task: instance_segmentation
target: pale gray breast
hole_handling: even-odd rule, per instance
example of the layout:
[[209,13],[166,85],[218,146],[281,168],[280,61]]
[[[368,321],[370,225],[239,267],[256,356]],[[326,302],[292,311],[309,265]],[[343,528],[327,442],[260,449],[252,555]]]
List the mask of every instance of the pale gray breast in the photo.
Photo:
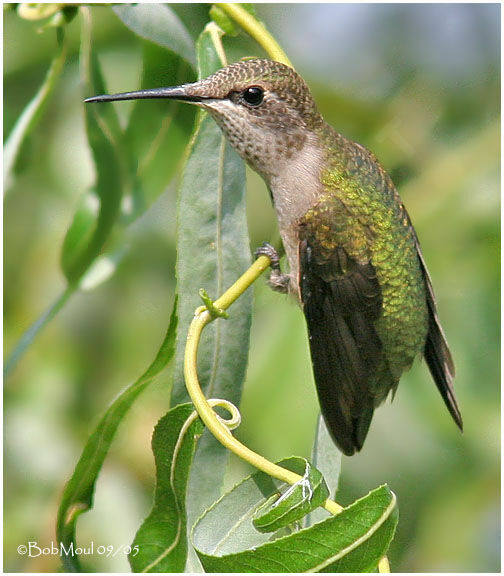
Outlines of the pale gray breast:
[[310,135],[301,150],[297,152],[286,162],[281,167],[276,176],[272,178],[269,184],[272,194],[279,225],[279,229],[289,263],[292,280],[297,291],[297,281],[299,269],[298,254],[298,229],[297,222],[309,210],[315,205],[323,193],[320,174],[324,161],[324,157],[315,135]]

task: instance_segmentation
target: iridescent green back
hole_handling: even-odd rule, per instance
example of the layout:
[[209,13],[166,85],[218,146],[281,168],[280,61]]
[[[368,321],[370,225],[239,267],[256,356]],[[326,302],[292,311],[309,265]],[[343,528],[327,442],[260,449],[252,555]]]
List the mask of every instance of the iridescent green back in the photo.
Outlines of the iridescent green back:
[[[327,169],[322,171],[322,182],[326,193],[319,203],[306,218],[317,215],[318,226],[313,228],[314,232],[328,249],[335,245],[343,247],[350,258],[362,264],[370,262],[375,269],[382,294],[382,314],[375,324],[383,346],[384,356],[396,385],[403,371],[409,368],[415,356],[423,351],[428,328],[428,314],[424,281],[417,252],[414,233],[405,209],[391,180],[371,153],[359,145],[348,141],[328,127],[323,137],[328,143]],[[376,391],[379,396],[389,391]]]

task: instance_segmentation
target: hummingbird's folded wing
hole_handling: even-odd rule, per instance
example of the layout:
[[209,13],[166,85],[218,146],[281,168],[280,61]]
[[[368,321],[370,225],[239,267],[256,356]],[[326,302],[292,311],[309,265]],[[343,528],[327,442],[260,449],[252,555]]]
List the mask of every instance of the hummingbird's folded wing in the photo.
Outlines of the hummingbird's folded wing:
[[382,345],[374,324],[381,313],[382,303],[380,287],[372,263],[360,264],[349,258],[343,248],[337,247],[330,251],[319,247],[316,238],[301,238],[299,246],[299,274],[301,298],[308,329],[311,354],[316,385],[322,412],[329,429],[336,443],[345,454],[350,455],[362,447],[372,418],[376,398],[369,386],[382,360]]

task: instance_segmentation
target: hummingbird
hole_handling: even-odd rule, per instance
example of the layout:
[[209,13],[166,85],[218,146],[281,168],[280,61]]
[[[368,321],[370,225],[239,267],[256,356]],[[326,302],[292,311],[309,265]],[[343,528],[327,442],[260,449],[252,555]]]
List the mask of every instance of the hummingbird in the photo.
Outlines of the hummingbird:
[[455,423],[462,430],[462,419],[453,388],[454,364],[438,315],[432,283],[410,218],[390,177],[370,151],[340,134],[324,121],[303,78],[289,66],[269,59],[254,59],[233,63],[194,83],[87,98],[87,103],[139,99],[171,99],[191,103],[209,112],[235,150],[264,180],[270,191],[289,268],[288,274],[281,272],[278,253],[267,243],[255,253],[269,255],[271,262],[270,286],[277,291],[291,294],[299,303],[306,319],[313,370],[321,411],[334,442],[346,456],[362,449],[376,407],[391,393],[393,398],[402,374],[411,367],[415,357],[423,355],[436,385]]

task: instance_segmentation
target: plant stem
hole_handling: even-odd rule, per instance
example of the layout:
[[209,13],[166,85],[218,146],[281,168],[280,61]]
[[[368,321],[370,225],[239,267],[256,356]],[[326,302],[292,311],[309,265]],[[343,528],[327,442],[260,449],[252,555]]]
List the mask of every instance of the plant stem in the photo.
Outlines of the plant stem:
[[215,22],[209,22],[206,26],[205,30],[209,32],[214,46],[223,67],[228,65],[227,59],[221,39],[223,32]]
[[224,11],[253,38],[261,45],[271,58],[293,68],[292,64],[285,53],[274,38],[266,29],[263,24],[259,22],[239,4],[229,3],[217,3],[216,5]]
[[[210,431],[219,442],[235,454],[255,467],[273,477],[292,485],[302,480],[301,476],[273,463],[251,450],[233,437],[230,430],[214,411],[211,404],[224,406],[233,416],[234,420],[233,428],[237,426],[237,407],[230,408],[228,402],[220,400],[213,400],[207,401],[201,389],[197,373],[197,355],[200,338],[204,327],[217,318],[203,305],[197,309],[188,331],[184,360],[184,372],[186,387],[190,397],[199,416]],[[221,296],[213,302],[213,309],[225,310],[230,307],[245,290],[269,267],[271,262],[267,256],[260,256],[244,274]],[[324,508],[333,515],[340,513],[344,508],[328,498],[323,504]],[[390,573],[390,568],[387,557],[383,557],[378,564],[378,573]]]
[[[269,461],[251,450],[234,438],[227,427],[221,422],[205,397],[200,387],[197,372],[197,353],[201,334],[205,326],[215,319],[205,306],[197,309],[193,320],[189,328],[185,352],[184,371],[186,386],[196,410],[205,424],[216,438],[227,448],[238,456],[269,475],[290,484],[294,484],[302,479],[302,477]],[[225,311],[270,265],[270,258],[261,255],[244,274],[220,297],[213,303],[213,307]],[[343,508],[331,500],[327,500],[323,505],[332,515],[341,512]]]

